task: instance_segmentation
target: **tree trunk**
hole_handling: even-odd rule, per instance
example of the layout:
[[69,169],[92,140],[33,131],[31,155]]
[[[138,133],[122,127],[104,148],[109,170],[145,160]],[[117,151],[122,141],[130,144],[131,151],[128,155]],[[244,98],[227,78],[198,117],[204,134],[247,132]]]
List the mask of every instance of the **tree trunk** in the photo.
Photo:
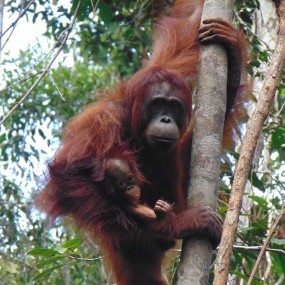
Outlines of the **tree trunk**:
[[[224,118],[226,109],[227,77],[227,57],[224,49],[218,45],[201,46],[200,72],[198,82],[198,90],[197,101],[192,149],[191,167],[190,171],[191,179],[188,195],[188,204],[189,208],[201,205],[209,205],[216,210],[216,203],[219,184],[220,160]],[[208,284],[208,280],[212,254],[212,247],[208,240],[191,238],[183,241],[181,260],[178,272],[178,285],[198,285]],[[224,20],[231,21],[233,12],[233,0],[206,0],[202,16],[202,20],[213,18],[220,18]]]

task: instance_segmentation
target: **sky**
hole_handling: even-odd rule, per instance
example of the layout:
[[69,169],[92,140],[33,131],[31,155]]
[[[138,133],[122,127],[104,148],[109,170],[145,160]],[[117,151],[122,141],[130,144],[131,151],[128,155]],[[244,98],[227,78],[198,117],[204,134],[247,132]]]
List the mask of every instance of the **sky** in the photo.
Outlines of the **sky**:
[[[18,56],[20,50],[26,50],[30,47],[36,46],[38,41],[39,42],[43,51],[47,54],[49,52],[51,43],[44,35],[46,28],[46,23],[38,17],[36,23],[32,23],[30,14],[29,17],[23,16],[18,22],[9,40],[5,46],[1,53],[1,60],[9,59],[14,58]],[[8,10],[6,6],[4,9],[3,32],[17,19],[19,13],[11,14]],[[57,5],[62,5],[68,9],[71,5],[70,1],[64,0],[59,0]],[[10,29],[5,35],[2,40],[2,46],[4,44],[12,29]],[[0,76],[3,71],[3,66],[2,69],[0,63]],[[0,82],[0,89],[3,88],[3,82]],[[54,11],[57,11],[55,4],[54,7]]]
[[[21,49],[27,49],[29,45],[34,45],[37,39],[44,43],[46,39],[42,35],[45,31],[45,23],[38,18],[36,24],[34,24],[30,21],[27,21],[27,17],[23,16],[19,21],[13,34],[6,46],[4,52],[8,51],[15,56],[19,51]],[[5,6],[4,11],[3,32],[18,18],[18,14],[14,14],[8,13],[7,8]],[[70,1],[66,0],[59,0],[57,6],[62,5],[67,8],[71,6]],[[56,7],[54,4],[54,9],[56,12]],[[29,16],[29,20],[32,18]]]
[[[5,46],[2,52],[2,59],[5,59],[16,56],[19,52],[20,49],[24,50],[28,48],[29,45],[34,45],[37,39],[44,41],[43,37],[41,36],[45,31],[45,26],[42,21],[38,21],[36,25],[30,22],[29,23],[24,15],[19,21],[14,31],[9,40]],[[6,6],[4,10],[3,29],[3,33],[17,18],[19,14],[12,14],[8,13]],[[4,38],[2,41],[2,45],[4,44],[11,30],[5,34]]]
[[[18,57],[20,50],[26,50],[30,47],[36,46],[39,42],[44,53],[48,53],[51,47],[54,43],[49,40],[43,35],[45,32],[46,26],[45,22],[41,21],[40,17],[38,17],[36,24],[32,23],[31,16],[27,17],[23,16],[18,22],[12,34],[4,48],[1,53],[1,60],[10,60]],[[39,161],[34,161],[34,164],[37,165],[37,169],[35,169],[35,174],[40,176],[44,173],[46,166],[46,161],[52,157],[55,151],[48,148],[47,144],[40,135],[36,134],[34,138],[40,148],[46,150],[46,156],[40,157]],[[17,18],[19,13],[13,14],[9,13],[7,8],[5,8],[4,10],[3,29],[3,33]],[[11,176],[13,166],[12,164],[7,168],[1,170],[2,174],[9,176]],[[1,82],[1,75],[4,69],[4,66],[0,64],[0,90],[5,86],[5,82]],[[4,36],[2,40],[2,46],[6,41],[9,36],[12,29],[10,29]],[[47,128],[46,127],[44,131],[46,136],[52,136],[52,131]],[[60,0],[59,4],[65,3],[65,6],[70,6],[69,1],[64,0]],[[5,65],[5,69],[9,69],[9,65]],[[34,142],[29,142],[27,141],[27,145],[32,144]],[[32,138],[25,138],[30,141]],[[0,115],[4,115],[0,111]],[[61,60],[59,56],[58,61]],[[6,131],[3,128],[2,131]],[[23,95],[25,91],[24,89]]]
[[[17,55],[20,49],[24,49],[23,50],[27,49],[29,45],[34,45],[36,41],[37,38],[40,39],[43,37],[41,36],[45,31],[45,26],[43,22],[39,21],[36,25],[31,23],[27,21],[25,17],[23,17],[18,23],[11,37],[7,43],[5,47],[4,52],[10,52],[12,56],[13,55]],[[17,17],[17,15],[12,15],[12,16],[8,18],[8,14],[4,12],[4,22],[3,24],[4,28],[3,30],[5,31]]]

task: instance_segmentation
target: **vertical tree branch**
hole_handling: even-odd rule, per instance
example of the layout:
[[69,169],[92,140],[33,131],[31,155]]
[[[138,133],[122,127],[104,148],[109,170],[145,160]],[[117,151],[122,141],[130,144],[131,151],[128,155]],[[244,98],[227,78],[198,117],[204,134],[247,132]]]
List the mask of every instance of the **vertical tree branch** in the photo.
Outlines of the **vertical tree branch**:
[[271,238],[275,231],[279,223],[285,212],[285,203],[284,203],[280,212],[278,216],[273,225],[269,231],[268,236],[265,241],[260,252],[258,257],[255,263],[254,267],[252,271],[249,279],[247,285],[251,285],[253,281],[254,277],[255,274],[263,256],[266,251],[266,250]]
[[242,199],[248,175],[251,165],[256,145],[264,123],[269,113],[271,103],[274,97],[278,83],[279,83],[284,64],[285,54],[285,0],[282,0],[278,10],[279,14],[279,25],[278,38],[276,48],[271,58],[271,62],[267,71],[264,82],[255,110],[249,123],[241,150],[240,157],[236,169],[228,207],[228,211],[225,219],[222,239],[218,253],[217,260],[214,284],[217,285],[221,285],[226,284],[228,275],[231,255],[239,218],[239,212],[241,207]]
[[[212,209],[216,209],[217,194],[219,185],[220,159],[224,118],[226,109],[227,77],[227,57],[224,49],[218,45],[201,46],[200,75],[199,73],[197,104],[195,114],[195,121],[192,147],[191,170],[191,178],[190,187],[188,193],[188,204],[189,208],[201,205],[211,205]],[[178,285],[184,285],[208,284],[208,279],[212,254],[212,247],[208,240],[192,238],[188,240],[184,240],[183,245],[180,265],[178,271]],[[218,18],[229,21],[232,19],[233,11],[233,1],[229,0],[206,0],[202,16],[202,20],[213,18]]]
[[0,0],[0,64],[1,62],[1,57],[2,41],[3,25],[4,7],[5,2],[4,0]]

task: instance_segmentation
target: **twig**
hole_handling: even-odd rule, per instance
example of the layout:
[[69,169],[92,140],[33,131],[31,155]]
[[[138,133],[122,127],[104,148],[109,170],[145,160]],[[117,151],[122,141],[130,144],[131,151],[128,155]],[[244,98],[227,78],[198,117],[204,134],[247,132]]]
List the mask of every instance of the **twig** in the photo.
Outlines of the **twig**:
[[255,263],[254,267],[252,271],[249,279],[247,283],[247,285],[251,285],[258,267],[266,250],[271,238],[275,231],[277,227],[279,222],[283,216],[285,212],[285,203],[284,203],[278,216],[270,230],[266,239],[262,247],[258,257]]
[[96,14],[96,11],[99,4],[100,0],[97,0],[97,1],[94,6],[93,0],[89,0],[91,1],[92,8],[93,10],[93,16],[97,15]]
[[281,107],[278,111],[274,116],[274,117],[273,121],[268,123],[263,129],[265,130],[270,127],[271,124],[277,124],[278,126],[278,121],[280,118],[280,116],[283,111],[285,107],[285,102],[284,102]]
[[4,2],[5,2],[4,0],[0,0],[0,63],[1,61],[1,57],[2,43],[1,36],[2,38],[3,26],[4,6]]
[[0,90],[0,93],[2,93],[22,83],[38,75],[43,73],[45,71],[40,71],[34,74],[29,73],[28,75],[21,79],[17,82],[6,87]]
[[11,115],[24,101],[31,93],[38,84],[42,79],[49,71],[50,68],[59,54],[62,50],[74,25],[75,20],[78,14],[81,4],[83,0],[79,0],[77,7],[72,20],[69,26],[66,30],[62,39],[60,39],[60,44],[56,53],[53,57],[49,63],[45,68],[42,74],[41,75],[35,82],[27,92],[19,101],[7,114],[0,122],[0,127]]
[[281,285],[285,283],[283,283],[284,279],[284,274],[282,274],[277,281],[275,285]]
[[55,50],[55,47],[54,47],[40,59],[40,61],[33,65],[30,71],[16,82],[2,89],[0,89],[0,93],[2,93],[26,81],[29,79],[33,78],[35,76],[43,73],[45,71],[43,70],[38,72],[34,74],[32,73],[36,68],[41,63]]
[[95,258],[87,258],[79,257],[68,255],[67,256],[68,258],[77,260],[82,261],[94,261],[103,259],[103,256],[102,256]]
[[283,111],[285,107],[285,101],[279,110],[276,115],[277,118],[280,116]]
[[12,28],[15,27],[22,16],[25,15],[25,14],[31,5],[32,4],[36,1],[35,0],[31,0],[19,15],[15,21],[5,30],[6,31],[1,34],[3,35],[0,35],[0,39],[1,38]]
[[[261,251],[263,248],[263,246],[242,246],[234,245],[233,248],[235,249],[248,250]],[[278,253],[283,254],[285,255],[285,250],[271,248],[265,247],[265,251]]]
[[65,99],[57,84],[54,79],[51,73],[49,71],[49,76],[52,83],[57,90],[63,102],[64,101],[65,103]]
[[[262,249],[262,246],[246,246],[234,245],[233,248],[236,249],[244,250],[259,251]],[[266,251],[271,252],[273,252],[283,254],[285,255],[285,250],[279,249],[270,248],[266,247]],[[170,249],[170,251],[175,252],[181,253],[181,249],[177,249],[173,248],[175,249]],[[218,247],[217,249],[218,251],[220,247]]]
[[25,15],[25,14],[30,6],[31,6],[31,4],[35,2],[35,0],[31,0],[31,2],[29,2],[25,9],[20,13],[18,17],[7,29],[1,36],[0,41],[2,37],[6,33],[12,28],[12,29],[9,35],[2,46],[0,48],[0,52],[1,52],[9,41],[15,29],[18,22],[23,15]]
[[243,25],[250,34],[252,34],[252,36],[257,38],[259,41],[261,43],[266,47],[268,51],[272,53],[272,49],[270,49],[269,45],[263,40],[253,31],[251,29],[247,24],[239,15],[238,13],[235,13],[235,15],[238,19]]
[[9,35],[2,46],[1,47],[0,52],[2,52],[2,51],[5,47],[7,43],[8,43],[14,31],[16,26],[13,26],[13,27]]

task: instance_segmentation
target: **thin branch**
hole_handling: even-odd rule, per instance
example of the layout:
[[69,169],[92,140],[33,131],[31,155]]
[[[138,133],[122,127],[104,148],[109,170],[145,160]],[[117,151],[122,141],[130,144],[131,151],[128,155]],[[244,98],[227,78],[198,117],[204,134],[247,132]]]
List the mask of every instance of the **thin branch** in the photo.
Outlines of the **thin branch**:
[[6,88],[0,89],[0,93],[2,93],[30,79],[38,75],[43,73],[46,70],[43,70],[33,74],[34,69],[41,63],[55,50],[55,45],[51,50],[40,59],[40,61],[33,65],[31,69],[24,77],[20,78],[17,82],[5,87]]
[[275,285],[281,285],[285,283],[283,283],[284,279],[284,274],[282,274],[277,281]]
[[5,5],[4,1],[5,2],[4,0],[0,0],[0,63],[1,61],[1,57],[2,43],[1,36],[2,38],[3,26],[4,10],[4,3]]
[[103,259],[104,256],[96,257],[98,258],[88,258],[78,257],[70,255],[67,255],[68,258],[77,260],[82,261],[94,261]]
[[63,102],[64,101],[65,103],[65,99],[57,84],[54,79],[51,73],[49,71],[49,76],[52,83],[57,90]]
[[2,93],[10,89],[11,89],[16,86],[19,85],[24,82],[38,75],[43,73],[45,71],[41,70],[43,71],[40,71],[34,74],[29,73],[28,75],[21,79],[17,82],[6,87],[0,90],[0,93]]
[[[262,246],[246,246],[234,245],[233,247],[234,249],[245,250],[256,251],[260,251],[262,248]],[[279,249],[270,248],[266,247],[266,251],[271,252],[277,253],[285,255],[285,250]],[[180,254],[181,250],[181,249],[170,249],[170,251],[175,252],[179,252]],[[217,249],[218,251],[220,247],[218,247]]]
[[93,0],[90,0],[91,2],[93,12],[93,16],[96,16],[96,12],[98,5],[100,1],[101,0],[97,0],[96,4],[94,6]]
[[95,8],[93,1],[94,0],[90,0],[93,12],[94,14]]
[[285,107],[285,101],[279,110],[276,115],[276,119],[278,119],[283,111]]
[[249,171],[250,171],[255,149],[264,123],[269,113],[271,104],[276,92],[277,86],[280,81],[285,59],[285,0],[283,0],[279,8],[279,15],[280,13],[279,24],[278,38],[275,51],[272,53],[271,62],[268,69],[255,110],[249,123],[243,143],[239,159],[237,165],[229,202],[229,205],[225,220],[220,249],[217,254],[215,276],[214,285],[221,285],[226,284],[228,276],[231,256],[239,219],[239,215],[246,183]]
[[285,100],[281,107],[278,111],[274,116],[274,117],[273,121],[268,123],[263,129],[265,130],[270,127],[270,125],[274,124],[277,125],[275,124],[279,125],[278,122],[280,118],[280,116],[283,111],[285,107]]
[[22,16],[25,15],[25,14],[31,5],[32,4],[36,1],[35,0],[31,0],[19,15],[15,21],[5,30],[1,36],[0,34],[0,38],[2,38],[11,28],[15,27]]
[[263,40],[253,31],[251,29],[247,24],[247,23],[243,21],[243,20],[239,15],[238,13],[235,13],[235,15],[237,18],[243,25],[250,34],[258,39],[260,43],[262,43],[267,49],[269,51],[272,53],[272,50],[267,43]]
[[[94,11],[95,13],[99,4],[100,0],[97,0],[97,1],[94,8]],[[92,3],[93,5],[93,0]]]
[[74,25],[76,19],[82,2],[84,0],[80,0],[78,3],[77,7],[72,20],[69,26],[65,31],[63,36],[60,40],[59,38],[60,43],[57,51],[49,63],[45,68],[42,74],[41,75],[35,82],[27,92],[19,101],[7,114],[0,122],[0,127],[11,115],[24,101],[31,93],[46,74],[49,72],[50,68],[62,50]]
[[2,52],[2,51],[5,47],[7,43],[8,43],[14,31],[16,26],[13,26],[13,27],[9,35],[2,46],[1,47],[0,52]]
[[275,231],[277,227],[279,222],[283,216],[285,212],[285,203],[284,203],[278,216],[270,230],[266,239],[264,243],[257,259],[255,263],[254,267],[252,271],[249,279],[247,285],[251,285],[253,281],[254,277],[255,274],[260,263],[269,243],[271,238]]
[[[246,250],[261,251],[263,248],[263,246],[244,246],[234,245],[233,248],[235,249]],[[278,253],[281,254],[285,255],[285,250],[271,248],[265,247],[265,251]]]

